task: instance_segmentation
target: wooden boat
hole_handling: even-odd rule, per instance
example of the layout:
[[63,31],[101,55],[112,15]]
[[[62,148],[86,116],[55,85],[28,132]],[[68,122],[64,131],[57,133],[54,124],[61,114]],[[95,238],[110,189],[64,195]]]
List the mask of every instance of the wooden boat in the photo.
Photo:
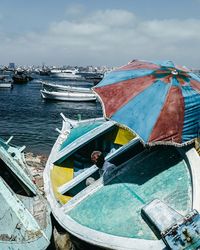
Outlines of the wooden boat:
[[43,67],[43,68],[39,70],[39,74],[42,76],[50,76],[51,74],[51,73],[50,69]]
[[84,77],[85,81],[93,83],[93,85],[95,85],[99,83],[103,78],[104,77],[104,73],[90,72],[81,72],[79,73],[83,76],[81,77]]
[[65,91],[72,93],[88,93],[93,94],[92,90],[90,89],[92,88],[78,87],[66,85],[52,84],[53,83],[42,82],[42,89],[47,90],[45,91],[61,92],[67,92]]
[[[200,186],[200,159],[195,149],[189,147],[180,149],[170,146],[157,146],[150,148],[145,148],[138,139],[130,131],[114,122],[97,119],[79,121],[69,120],[63,115],[63,125],[58,137],[49,156],[44,173],[44,188],[54,216],[61,227],[77,238],[91,246],[96,246],[107,249],[142,249],[166,249],[166,245],[174,249],[183,249],[180,244],[193,248],[199,244],[200,222],[199,218],[200,204],[199,200]],[[109,161],[117,166],[117,170],[107,180],[100,176],[97,167],[90,162],[90,155],[93,150],[101,150]],[[87,177],[93,177],[97,181],[86,187]],[[192,226],[188,221],[192,221]]]
[[15,73],[12,78],[14,82],[14,83],[18,84],[19,83],[26,83],[34,79],[25,72],[23,71],[18,71],[16,72]]
[[6,142],[0,138],[0,204],[1,202],[0,211],[0,249],[5,250],[9,249],[12,250],[21,249],[19,250],[36,249],[41,250],[47,248],[50,243],[51,233],[52,235],[52,229],[50,217],[50,210],[45,199],[44,198],[36,187],[28,170],[25,162],[23,153],[24,147],[18,148],[10,145],[9,140]]
[[103,79],[104,75],[105,74],[99,74],[95,73],[97,74],[91,75],[86,76],[86,80],[94,83],[95,86],[97,84]]
[[74,91],[67,91],[69,90],[63,91],[48,91],[44,89],[39,91],[41,91],[42,98],[43,97],[45,99],[57,100],[66,101],[96,101],[96,95],[94,93],[90,92],[83,92],[72,90]]

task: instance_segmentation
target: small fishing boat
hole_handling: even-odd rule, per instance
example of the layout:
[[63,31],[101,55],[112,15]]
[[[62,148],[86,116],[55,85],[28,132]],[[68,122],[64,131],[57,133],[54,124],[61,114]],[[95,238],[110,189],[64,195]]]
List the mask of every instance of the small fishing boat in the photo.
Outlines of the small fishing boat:
[[104,73],[92,72],[81,72],[79,73],[85,80],[85,81],[93,83],[93,85],[95,85],[99,83],[103,78],[104,77]]
[[79,101],[77,102],[84,101],[96,101],[96,96],[90,89],[90,92],[84,91],[77,89],[79,90],[71,89],[70,91],[66,90],[65,91],[61,90],[57,91],[48,91],[44,89],[39,91],[41,91],[41,94],[44,99],[58,100],[63,101]]
[[51,74],[51,73],[50,69],[46,67],[42,67],[42,69],[39,69],[39,72],[40,76],[50,76]]
[[18,84],[22,83],[26,83],[32,80],[33,80],[33,78],[25,72],[23,71],[19,71],[15,72],[15,73],[12,78],[14,82],[14,83]]
[[[135,135],[128,129],[113,121],[107,121],[102,118],[77,121],[71,120],[62,115],[63,119],[63,125],[61,130],[57,129],[59,135],[50,154],[44,172],[44,187],[53,215],[62,228],[84,243],[106,249],[114,249],[123,250],[127,249],[144,250],[150,249],[159,250],[168,248],[181,250],[183,245],[189,249],[196,249],[200,244],[200,221],[199,217],[200,205],[199,195],[200,191],[200,159],[195,149],[191,146],[180,148],[172,146],[165,146],[145,147]],[[116,170],[106,179],[100,176],[97,166],[91,163],[90,156],[94,150],[101,150],[108,161],[116,165]],[[87,180],[90,176],[95,180],[91,185],[87,185]]]
[[3,75],[1,76],[0,77],[0,88],[12,88],[13,86],[13,81],[10,77]]
[[0,140],[0,204],[1,202],[0,211],[0,250],[9,249],[14,250],[18,249],[22,250],[33,249],[42,250],[47,248],[50,243],[50,240],[52,232],[52,227],[50,217],[50,210],[46,201],[34,183],[32,177],[27,168],[23,152],[25,147],[18,148],[10,144],[11,137],[7,142],[1,139]]
[[97,84],[103,79],[104,75],[105,74],[99,73],[94,73],[93,75],[91,74],[85,77],[87,81],[92,82],[93,82],[95,86]]
[[47,91],[51,91],[55,92],[53,91],[60,92],[64,92],[68,91],[67,92],[75,93],[79,92],[77,93],[93,93],[91,89],[90,88],[82,87],[78,87],[66,85],[52,84],[53,83],[42,82],[42,89],[46,90]]

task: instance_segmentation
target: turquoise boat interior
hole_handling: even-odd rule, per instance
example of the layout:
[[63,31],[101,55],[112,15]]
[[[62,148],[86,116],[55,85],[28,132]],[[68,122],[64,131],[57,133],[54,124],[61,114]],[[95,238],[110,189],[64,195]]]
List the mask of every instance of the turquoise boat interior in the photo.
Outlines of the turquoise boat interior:
[[[57,200],[62,204],[66,204],[71,198],[77,194],[86,187],[85,180],[81,181],[67,192],[63,193],[59,193],[59,187],[66,184],[71,181],[75,178],[83,173],[93,165],[90,158],[91,154],[94,150],[101,150],[106,158],[111,152],[119,150],[123,146],[125,145],[134,138],[135,138],[135,134],[125,128],[119,126],[114,123],[110,123],[109,126],[104,129],[105,122],[100,121],[96,121],[88,124],[82,124],[77,127],[73,128],[70,133],[66,140],[62,143],[59,149],[59,153],[63,153],[59,159],[55,161],[51,170],[50,176],[54,194]],[[89,175],[97,180],[100,176],[98,170]],[[92,136],[87,138],[87,133]]]
[[[67,212],[69,216],[80,224],[91,229],[112,235],[125,237],[151,240],[158,239],[159,235],[155,234],[151,229],[150,225],[146,222],[141,213],[141,209],[150,202],[155,199],[159,199],[174,209],[182,215],[186,215],[192,208],[192,186],[190,174],[186,163],[177,150],[173,147],[164,147],[158,146],[140,153],[132,157],[122,164],[118,173],[108,182],[105,181],[101,188],[94,193],[89,195],[73,208]],[[120,165],[120,159],[116,159],[112,161],[118,166]]]
[[19,249],[24,250],[28,247],[31,249],[46,249],[50,242],[52,230],[49,207],[44,197],[40,193],[33,181],[25,163],[23,152],[22,154],[23,147],[16,147],[0,139],[0,198],[1,202],[0,211],[0,249]]

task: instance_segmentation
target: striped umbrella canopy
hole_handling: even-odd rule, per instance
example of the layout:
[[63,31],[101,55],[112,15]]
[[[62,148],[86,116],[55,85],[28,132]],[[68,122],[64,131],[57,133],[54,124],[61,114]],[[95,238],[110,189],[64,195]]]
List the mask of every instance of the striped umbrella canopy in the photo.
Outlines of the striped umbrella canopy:
[[171,61],[157,62],[150,62],[138,60],[133,60],[132,62],[113,71],[105,75],[102,81],[93,88],[100,100],[102,104],[105,117],[116,121],[132,129],[142,140],[146,144],[152,145],[155,144],[170,144],[180,146],[191,142],[198,137],[200,129],[200,77],[196,75],[190,70],[185,67],[177,66]]

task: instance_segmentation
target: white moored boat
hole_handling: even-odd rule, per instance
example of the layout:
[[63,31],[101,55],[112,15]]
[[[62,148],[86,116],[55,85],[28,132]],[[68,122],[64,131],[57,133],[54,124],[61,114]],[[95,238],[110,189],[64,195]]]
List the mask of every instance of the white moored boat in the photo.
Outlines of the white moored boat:
[[76,91],[77,92],[65,91],[66,92],[60,91],[47,91],[44,89],[39,91],[41,91],[42,98],[43,97],[45,99],[59,100],[64,101],[94,101],[96,100],[96,96],[92,91],[89,93],[82,92]]
[[0,76],[0,88],[12,88],[13,86],[13,80],[10,78],[6,76]]
[[72,93],[76,92],[75,93],[79,92],[77,93],[93,93],[91,89],[89,88],[81,87],[77,87],[66,85],[51,84],[51,83],[42,82],[42,88],[47,91],[52,91],[65,92],[67,91]]

